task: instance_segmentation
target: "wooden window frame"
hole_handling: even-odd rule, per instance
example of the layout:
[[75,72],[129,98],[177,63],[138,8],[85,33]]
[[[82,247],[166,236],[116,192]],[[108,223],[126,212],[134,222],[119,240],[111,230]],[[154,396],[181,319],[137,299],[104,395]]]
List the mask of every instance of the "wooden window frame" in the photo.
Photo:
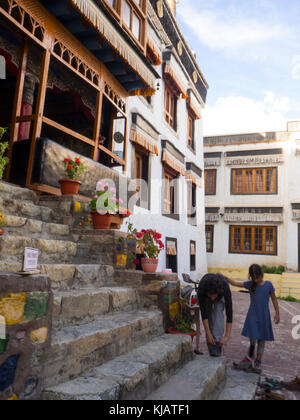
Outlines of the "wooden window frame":
[[[216,195],[217,171],[217,169],[207,169],[204,171],[205,185],[205,195],[208,196],[212,196]],[[213,189],[210,190],[208,187],[209,186],[208,181],[208,174],[213,174],[213,178],[212,183]]]
[[146,46],[147,36],[146,37],[147,20],[148,0],[141,0],[141,6],[139,6],[135,0],[126,0],[131,10],[130,19],[130,26],[132,27],[133,12],[136,14],[141,23],[140,28],[140,35],[139,39],[136,38],[132,31],[130,27],[127,26],[123,19],[123,0],[114,0],[115,4],[115,7],[111,6],[108,0],[103,0],[106,6],[115,18],[132,39],[145,54],[146,50]]
[[214,225],[206,225],[205,228],[205,234],[207,235],[208,231],[210,233],[211,237],[210,241],[211,245],[208,249],[207,245],[207,236],[206,239],[206,252],[209,253],[213,253],[214,251]]
[[[232,168],[231,173],[231,195],[278,195],[278,167],[266,167],[260,168],[254,167],[256,168]],[[273,171],[272,177],[273,187],[273,191],[267,191],[267,172],[271,170]],[[262,191],[258,191],[257,184],[257,172],[262,170],[262,176],[263,180],[262,187]],[[241,172],[241,191],[237,191],[237,172]],[[249,172],[252,171],[252,174],[250,179],[250,184],[253,188],[250,192],[248,186],[249,186],[249,182],[247,182],[247,172]]]
[[[176,271],[173,271],[174,274],[178,273],[178,243],[177,238],[166,237],[166,247],[165,245],[166,252],[166,269],[171,268],[169,262],[169,258],[172,257],[176,257]],[[174,256],[168,255],[167,248],[168,241],[170,241],[175,242],[176,246],[176,256]]]
[[[166,183],[164,182],[162,192],[162,215],[176,220],[179,220],[180,218],[178,214],[176,214],[176,210],[178,203],[178,197],[177,195],[178,193],[175,186],[169,188],[173,188],[170,194],[170,203],[172,203],[172,209],[171,207],[172,212],[168,213],[168,211],[165,207],[166,197],[166,190],[165,192]],[[163,169],[163,182],[167,178],[168,178],[170,183],[171,182],[175,181],[178,177],[178,173],[164,164]]]
[[194,153],[195,151],[195,119],[189,111],[188,114],[188,136],[187,134],[188,139],[187,144],[188,142],[188,146]]
[[[234,254],[260,255],[278,256],[278,226],[262,226],[254,225],[250,226],[246,225],[240,226],[235,225],[231,225],[230,227],[229,253]],[[267,251],[267,231],[270,230],[273,232],[273,251]],[[262,229],[262,250],[258,250],[256,246],[256,230]],[[245,230],[251,230],[251,249],[246,251],[245,247]],[[240,250],[235,249],[234,245],[235,231],[240,228]]]
[[170,87],[169,87],[167,83],[165,83],[164,102],[164,110],[165,120],[170,127],[174,130],[176,131],[177,125],[177,98]]
[[[148,208],[146,209],[150,210],[150,199],[151,195],[150,190],[150,184],[152,184],[148,181],[152,178],[150,173],[151,169],[150,164],[151,166],[150,159],[150,153],[138,145],[135,145],[134,150],[133,175],[133,179],[141,179],[146,181],[148,185]],[[148,163],[147,180],[144,179],[143,174],[143,159],[146,159],[144,158],[148,159]],[[140,159],[140,173],[138,173],[137,162],[137,157],[139,161]],[[137,192],[139,192],[141,188],[137,187]],[[139,206],[138,204],[135,205]]]
[[[190,241],[190,271],[192,272],[196,271],[197,265],[197,242],[195,241]],[[191,247],[194,243],[195,249],[195,255],[192,255],[191,252]],[[194,258],[194,262],[193,260]]]
[[[197,216],[197,185],[193,183],[195,182],[189,181],[187,181],[188,193],[188,213],[189,223],[192,223],[192,220],[196,218]],[[193,215],[192,212],[192,208],[194,208],[195,209]],[[194,199],[195,199],[195,203],[194,203]],[[195,204],[195,206],[193,205],[194,204]],[[195,193],[195,197],[194,195]]]

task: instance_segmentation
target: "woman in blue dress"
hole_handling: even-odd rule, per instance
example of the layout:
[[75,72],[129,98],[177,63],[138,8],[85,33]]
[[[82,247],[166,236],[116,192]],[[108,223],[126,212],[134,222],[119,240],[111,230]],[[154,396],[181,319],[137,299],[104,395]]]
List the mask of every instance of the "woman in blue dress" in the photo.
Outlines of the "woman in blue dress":
[[[241,288],[242,287],[250,291],[251,303],[242,333],[241,335],[250,339],[249,358],[246,357],[241,364],[246,370],[250,370],[253,364],[252,361],[255,356],[254,366],[257,371],[261,371],[261,363],[265,348],[265,343],[274,341],[274,337],[270,312],[269,305],[270,298],[272,300],[276,313],[274,322],[280,324],[280,315],[278,302],[275,293],[274,285],[268,281],[264,281],[264,273],[262,269],[259,265],[254,264],[249,269],[249,281],[241,283],[225,277],[229,283],[233,286]],[[257,347],[257,352],[255,358],[256,345]]]

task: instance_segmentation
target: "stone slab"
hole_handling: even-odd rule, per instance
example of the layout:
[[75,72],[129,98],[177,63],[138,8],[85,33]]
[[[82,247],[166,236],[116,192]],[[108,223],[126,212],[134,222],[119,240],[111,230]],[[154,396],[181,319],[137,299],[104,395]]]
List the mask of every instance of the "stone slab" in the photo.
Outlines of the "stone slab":
[[206,356],[197,356],[194,360],[190,362],[165,384],[147,397],[147,400],[168,401],[208,400],[213,400],[217,398],[218,391],[225,381],[226,377],[226,362],[225,358],[220,358],[216,359]]
[[225,386],[218,399],[218,400],[225,401],[235,400],[238,401],[250,401],[255,399],[256,389],[257,391],[257,385],[260,379],[259,375],[233,370],[228,368]]
[[[183,362],[192,358],[192,349],[190,337],[163,335],[150,341],[145,345],[138,347],[132,352],[108,362],[97,368],[90,371],[78,378],[54,387],[50,387],[45,390],[44,395],[44,400],[143,400],[151,390],[155,389],[168,379],[172,373],[182,366]],[[177,354],[182,356],[179,361]]]

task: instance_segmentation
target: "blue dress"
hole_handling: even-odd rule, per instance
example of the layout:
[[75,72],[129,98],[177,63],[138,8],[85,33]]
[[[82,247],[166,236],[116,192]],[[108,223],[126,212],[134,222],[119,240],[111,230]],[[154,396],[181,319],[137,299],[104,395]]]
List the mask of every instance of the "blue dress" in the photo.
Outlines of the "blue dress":
[[[263,286],[257,286],[255,292],[250,292],[251,300],[251,304],[248,312],[243,331],[242,332],[242,336],[247,337],[252,339],[256,339],[266,341],[274,341],[274,337],[269,306],[270,297],[271,293],[275,292],[274,286],[270,281],[266,281]],[[244,283],[244,287],[249,291],[253,283],[249,281]]]

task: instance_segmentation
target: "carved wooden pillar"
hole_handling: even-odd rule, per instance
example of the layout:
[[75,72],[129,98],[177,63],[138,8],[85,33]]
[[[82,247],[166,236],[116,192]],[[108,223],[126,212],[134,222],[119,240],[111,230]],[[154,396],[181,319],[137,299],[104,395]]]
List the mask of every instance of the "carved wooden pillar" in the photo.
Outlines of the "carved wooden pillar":
[[[20,117],[32,115],[34,99],[35,87],[36,89],[35,77],[30,74],[26,74],[24,84],[23,96],[22,101]],[[26,122],[21,122],[19,125],[18,140],[22,140],[29,139],[30,137],[31,122],[30,121]]]

